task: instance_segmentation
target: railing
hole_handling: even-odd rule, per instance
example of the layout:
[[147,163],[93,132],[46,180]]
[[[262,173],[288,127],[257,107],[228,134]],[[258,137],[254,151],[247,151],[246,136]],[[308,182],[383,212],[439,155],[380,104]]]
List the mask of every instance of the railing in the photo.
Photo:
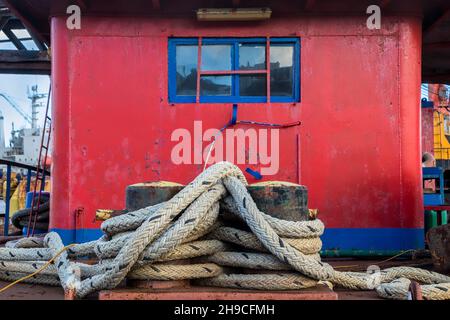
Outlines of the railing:
[[[11,192],[11,175],[13,167],[27,170],[26,193],[30,192],[31,186],[32,172],[36,173],[36,167],[34,166],[24,164],[8,160],[0,159],[0,165],[6,165],[6,192],[4,201],[5,201],[4,227],[3,235],[8,237],[9,229],[10,204]],[[43,190],[45,183],[45,177],[50,175],[49,171],[45,170],[43,173],[43,180],[41,186],[41,192]]]

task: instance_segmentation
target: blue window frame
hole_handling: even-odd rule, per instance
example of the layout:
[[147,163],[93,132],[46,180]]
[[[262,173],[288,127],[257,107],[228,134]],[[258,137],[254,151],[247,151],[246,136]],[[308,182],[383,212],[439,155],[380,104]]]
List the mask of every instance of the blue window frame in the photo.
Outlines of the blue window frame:
[[[204,103],[256,103],[273,102],[300,102],[300,38],[169,38],[168,46],[169,78],[169,103],[193,103],[197,102]],[[266,60],[270,55],[270,63]]]

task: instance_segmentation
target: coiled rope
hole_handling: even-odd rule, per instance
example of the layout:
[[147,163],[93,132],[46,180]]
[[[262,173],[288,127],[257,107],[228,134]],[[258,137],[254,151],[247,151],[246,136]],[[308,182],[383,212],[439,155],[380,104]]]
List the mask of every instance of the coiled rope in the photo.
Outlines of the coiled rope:
[[[78,299],[102,289],[113,289],[125,278],[166,280],[193,279],[199,285],[270,290],[289,290],[311,287],[323,282],[357,290],[375,289],[381,297],[393,299],[407,299],[410,279],[422,283],[423,298],[428,299],[450,299],[450,277],[421,269],[406,267],[395,267],[376,273],[339,272],[320,260],[319,252],[321,247],[320,237],[325,229],[323,223],[319,219],[296,222],[277,219],[260,211],[246,189],[247,182],[241,171],[231,163],[221,162],[210,167],[168,201],[106,220],[101,227],[104,234],[100,240],[74,245],[66,250],[58,234],[51,232],[43,238],[30,238],[11,243],[0,249],[0,279],[14,281],[42,268],[46,261],[53,259],[53,265],[25,280],[29,282],[53,285],[60,283],[65,290],[73,290]],[[246,223],[250,231],[228,227],[219,219],[223,210],[233,213]],[[75,262],[74,258],[95,257],[100,261],[93,265]],[[228,267],[252,269],[254,273],[236,274],[228,271]],[[233,250],[237,247],[242,248],[238,252]],[[191,259],[187,264],[184,259]]]

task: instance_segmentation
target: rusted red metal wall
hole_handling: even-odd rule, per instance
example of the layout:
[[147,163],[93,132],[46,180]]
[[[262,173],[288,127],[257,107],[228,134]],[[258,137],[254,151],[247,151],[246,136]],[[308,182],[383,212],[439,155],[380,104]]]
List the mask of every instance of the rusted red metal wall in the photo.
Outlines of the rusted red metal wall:
[[422,153],[428,152],[432,154],[434,154],[434,131],[433,112],[433,108],[422,108],[421,112],[422,130]]
[[420,94],[421,20],[413,17],[384,17],[381,31],[366,29],[366,17],[312,17],[273,19],[263,23],[202,24],[190,18],[159,19],[83,17],[81,30],[67,30],[65,17],[53,17],[52,22],[52,40],[54,147],[52,181],[51,228],[61,233],[67,242],[88,240],[97,236],[99,224],[94,222],[95,210],[99,208],[124,208],[125,186],[134,183],[153,180],[165,180],[187,183],[202,171],[203,165],[174,165],[169,157],[175,142],[170,141],[171,132],[177,128],[193,129],[193,120],[203,120],[203,128],[221,128],[231,117],[231,104],[169,104],[168,99],[168,37],[262,37],[301,37],[301,103],[239,104],[239,119],[279,123],[302,121],[302,126],[281,130],[280,169],[277,175],[263,178],[267,180],[285,180],[308,185],[310,208],[320,208],[320,216],[328,227],[323,241],[326,249],[384,251],[417,248],[423,245],[423,209],[421,186],[420,145]]

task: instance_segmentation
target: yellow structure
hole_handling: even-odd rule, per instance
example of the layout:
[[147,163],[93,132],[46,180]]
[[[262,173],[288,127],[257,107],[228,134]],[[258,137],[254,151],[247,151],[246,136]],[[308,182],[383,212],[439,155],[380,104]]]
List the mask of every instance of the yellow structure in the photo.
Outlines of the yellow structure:
[[434,130],[434,155],[437,160],[450,160],[450,114],[442,112],[435,110],[433,114]]
[[446,85],[438,84],[429,84],[427,89],[429,93],[429,100],[433,101],[434,105],[433,116],[433,127],[434,155],[436,160],[450,160],[450,115],[449,104],[450,104],[448,92],[449,91]]
[[[11,180],[11,188],[10,209],[11,217],[19,210],[24,209],[26,204],[26,180],[22,180],[18,185],[17,183],[17,179],[13,178]],[[50,192],[51,187],[49,179],[47,179],[44,187],[44,191]],[[3,200],[6,196],[6,181],[3,181]],[[30,191],[34,191],[34,178],[31,181],[31,186]],[[38,181],[37,190],[40,190],[40,181]]]

